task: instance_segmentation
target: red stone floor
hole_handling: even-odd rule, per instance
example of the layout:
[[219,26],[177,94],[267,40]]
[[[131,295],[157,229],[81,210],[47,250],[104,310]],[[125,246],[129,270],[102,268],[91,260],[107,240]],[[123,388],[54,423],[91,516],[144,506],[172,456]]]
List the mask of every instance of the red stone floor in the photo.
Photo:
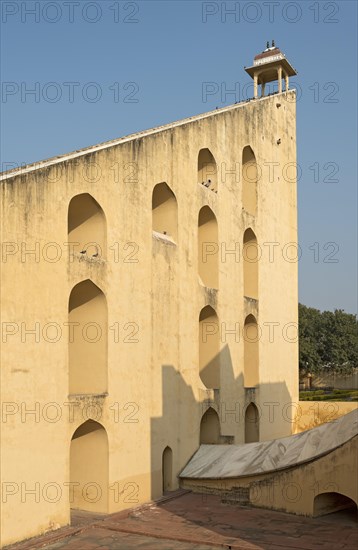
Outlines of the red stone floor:
[[8,547],[9,550],[29,550],[43,548],[47,550],[65,549],[72,550],[90,550],[94,549],[111,550],[143,549],[150,550],[212,550],[226,548],[237,550],[339,550],[358,550],[357,518],[355,513],[341,512],[314,519],[277,512],[221,503],[219,497],[212,495],[201,495],[180,491],[175,494],[156,502],[107,516],[92,516],[85,513],[75,513],[71,526],[31,540]]

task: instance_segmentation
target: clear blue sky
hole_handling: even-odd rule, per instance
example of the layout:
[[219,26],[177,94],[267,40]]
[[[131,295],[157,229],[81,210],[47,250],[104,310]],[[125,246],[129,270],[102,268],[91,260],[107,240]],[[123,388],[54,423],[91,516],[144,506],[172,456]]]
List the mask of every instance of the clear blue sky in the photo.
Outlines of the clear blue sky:
[[[19,2],[2,0],[2,40],[1,155],[3,169],[10,167],[7,163],[30,163],[233,103],[244,98],[249,78],[243,70],[265,46],[267,40],[274,39],[300,74],[292,80],[300,89],[297,111],[298,160],[303,172],[298,184],[299,238],[302,254],[299,264],[299,298],[302,303],[322,309],[342,308],[354,314],[357,310],[356,276],[357,214],[357,5],[355,1],[252,2],[150,1],[125,2],[109,1],[35,1]],[[211,82],[225,90],[237,88],[237,96],[215,93],[204,100],[202,90],[204,82]],[[37,88],[36,95],[25,92]]]

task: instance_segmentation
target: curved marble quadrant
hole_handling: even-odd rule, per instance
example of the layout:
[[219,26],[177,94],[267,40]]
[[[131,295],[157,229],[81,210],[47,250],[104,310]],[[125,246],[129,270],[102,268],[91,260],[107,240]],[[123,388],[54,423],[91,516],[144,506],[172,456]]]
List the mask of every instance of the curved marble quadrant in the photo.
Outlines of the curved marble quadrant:
[[344,444],[358,434],[358,410],[355,410],[338,419],[301,433],[276,440],[236,445],[202,445],[187,464],[180,474],[179,478],[197,479],[235,478],[245,476],[251,476],[289,468],[315,459],[328,453]]

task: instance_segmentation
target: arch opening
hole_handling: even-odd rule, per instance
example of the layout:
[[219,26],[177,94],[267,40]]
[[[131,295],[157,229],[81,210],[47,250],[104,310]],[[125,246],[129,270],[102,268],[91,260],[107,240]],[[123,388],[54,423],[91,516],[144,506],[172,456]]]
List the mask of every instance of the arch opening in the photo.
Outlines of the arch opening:
[[214,213],[208,206],[204,206],[199,212],[198,223],[198,270],[201,283],[205,286],[211,288],[218,288],[219,276],[219,256],[218,233],[218,224]]
[[254,232],[250,228],[245,231],[243,239],[243,266],[244,296],[258,300],[258,273],[259,255],[259,251],[256,237]]
[[257,205],[257,188],[258,172],[255,154],[249,145],[243,148],[242,159],[242,205],[245,210],[252,215],[256,215]]
[[218,317],[214,309],[210,306],[206,306],[200,311],[199,322],[199,375],[204,385],[209,389],[220,389],[220,337]]
[[162,456],[162,487],[163,493],[174,490],[173,483],[173,455],[172,450],[168,445],[164,450]]
[[247,407],[245,413],[245,443],[258,442],[259,440],[259,415],[258,410],[255,404],[251,402]]
[[72,289],[69,300],[68,314],[69,328],[69,394],[100,394],[107,391],[107,344],[108,324],[107,301],[102,292],[92,281],[88,279],[78,284]]
[[214,156],[208,148],[204,148],[199,151],[198,160],[198,182],[205,187],[216,193],[217,193],[218,189],[217,166]]
[[83,193],[72,198],[69,204],[68,211],[68,238],[69,242],[73,243],[73,249],[77,252],[83,252],[84,256],[89,257],[106,258],[106,220],[105,215],[101,207],[95,199],[89,193]]
[[357,504],[350,498],[340,493],[336,492],[328,492],[326,493],[322,493],[318,495],[314,498],[313,509],[313,516],[316,517],[329,514],[343,510],[349,510],[357,512]]
[[204,414],[202,417],[200,425],[200,444],[220,444],[220,422],[219,417],[217,413],[214,409],[210,407]]
[[70,447],[70,500],[71,508],[93,512],[108,513],[108,440],[105,428],[100,424],[92,420],[88,420],[79,426],[72,436]]
[[244,383],[245,387],[254,387],[258,385],[259,381],[259,330],[256,318],[251,314],[246,317],[244,325]]
[[153,190],[152,199],[152,230],[163,235],[166,235],[176,241],[177,241],[178,226],[177,201],[175,195],[166,183],[163,182],[156,185]]

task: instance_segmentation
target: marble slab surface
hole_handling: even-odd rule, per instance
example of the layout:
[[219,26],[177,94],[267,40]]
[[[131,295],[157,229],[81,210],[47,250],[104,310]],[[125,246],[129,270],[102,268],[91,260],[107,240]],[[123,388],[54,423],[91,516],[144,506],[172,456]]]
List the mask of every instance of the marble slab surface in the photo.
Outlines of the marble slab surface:
[[358,410],[354,410],[340,418],[307,431],[301,433],[276,440],[236,445],[202,445],[187,464],[180,474],[180,478],[205,478],[210,479],[240,477],[260,474],[291,467],[317,458],[330,452],[351,439],[358,434]]

